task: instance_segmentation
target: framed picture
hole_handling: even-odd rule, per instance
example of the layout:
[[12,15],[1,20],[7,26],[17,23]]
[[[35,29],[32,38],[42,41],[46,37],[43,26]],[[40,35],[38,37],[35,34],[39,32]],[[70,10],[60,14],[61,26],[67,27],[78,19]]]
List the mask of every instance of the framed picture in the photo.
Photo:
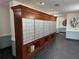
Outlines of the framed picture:
[[75,18],[73,18],[70,20],[70,24],[72,28],[76,28],[79,23],[77,19],[78,18],[73,17]]
[[62,23],[63,26],[66,26],[67,24],[67,19],[65,19]]

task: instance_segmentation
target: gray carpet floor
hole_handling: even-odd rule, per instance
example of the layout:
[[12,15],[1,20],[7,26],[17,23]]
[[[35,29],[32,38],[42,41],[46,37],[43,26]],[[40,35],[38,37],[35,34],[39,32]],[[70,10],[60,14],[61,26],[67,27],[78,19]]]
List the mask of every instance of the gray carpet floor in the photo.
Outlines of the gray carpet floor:
[[12,47],[7,47],[9,48],[1,49],[0,50],[0,59],[15,59],[12,55]]
[[[38,53],[36,55],[32,56],[33,57],[29,59],[79,59],[79,41],[71,40],[66,39],[65,36],[59,35],[59,33],[56,37],[56,39],[54,43],[51,43],[45,47],[43,48],[45,49],[43,49]],[[11,47],[1,50],[0,51],[0,59],[16,59],[14,58],[13,58],[12,54]]]
[[57,35],[56,40],[54,43],[51,43],[46,47],[39,53],[35,56],[30,59],[79,59],[79,41],[71,40],[66,39],[65,36],[59,35]]

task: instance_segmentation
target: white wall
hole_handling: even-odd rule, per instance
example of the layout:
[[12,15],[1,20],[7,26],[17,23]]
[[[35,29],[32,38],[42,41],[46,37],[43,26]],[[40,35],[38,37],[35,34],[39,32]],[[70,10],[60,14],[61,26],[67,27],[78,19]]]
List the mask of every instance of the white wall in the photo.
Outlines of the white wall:
[[11,31],[10,33],[10,15],[9,12],[10,14],[9,9],[9,3],[7,2],[8,3],[4,2],[4,4],[0,4],[0,36],[3,36],[10,35]]
[[10,18],[9,5],[9,0],[1,0],[0,3],[0,49],[1,49],[11,46],[11,42],[12,44],[11,39],[11,33],[10,29],[11,31],[10,26]]
[[59,23],[60,17],[57,17],[56,26],[56,28],[59,28]]
[[58,17],[57,18],[57,28],[66,28],[66,26],[63,26],[62,23],[65,19],[64,16],[60,16]]
[[65,16],[61,16],[57,17],[57,25],[56,23],[57,32],[65,32],[66,28],[66,26],[63,26],[62,22],[65,20]]
[[73,20],[71,19],[75,17],[79,23],[79,13],[79,12],[71,12],[73,13],[68,13],[67,16],[67,25],[66,29],[67,27],[66,34],[66,38],[75,39],[75,40],[79,40],[79,24],[78,24],[76,28],[71,27],[70,22],[70,20]]
[[72,28],[70,25],[70,20],[75,17],[78,21],[79,23],[79,12],[73,12],[75,13],[71,13],[67,14],[67,31],[75,31],[79,32],[79,24],[76,28]]
[[62,24],[65,19],[63,15],[61,18],[60,16],[60,21],[59,19],[60,25],[59,24],[60,28],[65,28],[67,27],[62,25],[64,24]]

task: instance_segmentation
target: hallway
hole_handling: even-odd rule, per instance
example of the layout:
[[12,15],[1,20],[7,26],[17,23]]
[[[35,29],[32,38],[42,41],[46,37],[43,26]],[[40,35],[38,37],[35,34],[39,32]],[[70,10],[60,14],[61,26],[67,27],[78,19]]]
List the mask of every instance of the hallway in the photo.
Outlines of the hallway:
[[65,37],[61,36],[62,35],[57,35],[56,40],[54,44],[52,43],[51,43],[46,47],[38,54],[34,57],[31,59],[79,59],[79,41],[70,40],[66,40]]

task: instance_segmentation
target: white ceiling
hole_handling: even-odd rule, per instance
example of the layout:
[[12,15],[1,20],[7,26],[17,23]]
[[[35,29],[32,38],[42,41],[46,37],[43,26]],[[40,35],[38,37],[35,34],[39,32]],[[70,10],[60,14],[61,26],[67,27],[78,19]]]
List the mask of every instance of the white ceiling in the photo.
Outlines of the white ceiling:
[[[79,11],[79,0],[16,0],[22,2],[23,2],[23,3],[31,5],[31,6],[39,9],[49,13],[50,14],[62,14],[68,12]],[[45,3],[45,5],[41,5],[38,3],[43,2]],[[55,6],[55,4],[60,4],[60,6]],[[55,9],[53,10],[50,9]]]
[[[79,11],[79,0],[15,0],[21,2],[27,5],[31,5],[30,6],[45,12],[52,15],[55,14],[60,14],[58,15],[63,14],[69,12]],[[3,5],[7,4],[3,2],[9,1],[11,0],[1,0],[0,3],[0,5],[1,5],[5,4]],[[41,5],[38,3],[43,2],[45,3],[45,5]],[[60,6],[55,6],[55,4],[60,4]],[[54,10],[51,10],[52,9]]]

